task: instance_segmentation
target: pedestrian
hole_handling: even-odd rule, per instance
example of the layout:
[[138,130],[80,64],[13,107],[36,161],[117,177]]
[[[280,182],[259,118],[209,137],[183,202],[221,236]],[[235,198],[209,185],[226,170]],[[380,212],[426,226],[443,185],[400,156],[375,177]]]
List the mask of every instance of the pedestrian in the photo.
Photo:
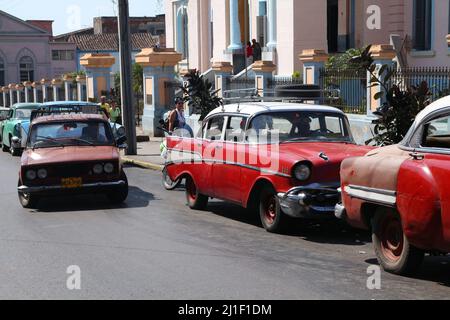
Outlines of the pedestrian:
[[115,123],[120,124],[121,116],[121,111],[119,107],[118,108],[116,104],[113,100],[111,103],[110,115],[110,119],[112,123]]
[[251,42],[248,42],[246,47],[246,51],[247,65],[248,66],[252,64],[253,64],[254,60],[253,59],[253,48]]
[[100,101],[101,101],[99,105],[102,110],[109,120],[110,117],[110,113],[111,109],[109,104],[106,101],[106,96],[102,96]]
[[262,60],[262,48],[260,44],[255,40],[257,39],[253,39],[252,41],[253,45],[252,44],[253,54],[253,62],[259,61]]
[[175,110],[172,111],[169,116],[169,126],[168,130],[171,132],[175,131],[177,129],[182,129],[186,126],[186,121],[184,113],[184,101],[182,98],[178,97],[176,98],[175,99]]

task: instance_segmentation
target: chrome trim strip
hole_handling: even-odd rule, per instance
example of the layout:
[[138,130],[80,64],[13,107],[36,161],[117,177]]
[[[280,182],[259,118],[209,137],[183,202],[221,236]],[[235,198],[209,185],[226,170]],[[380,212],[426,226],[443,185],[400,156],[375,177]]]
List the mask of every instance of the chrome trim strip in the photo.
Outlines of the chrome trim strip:
[[[69,188],[64,188],[60,186],[46,186],[32,187],[28,187],[24,185],[23,185],[19,187],[18,186],[18,191],[21,192],[27,193],[42,192],[48,191],[67,190],[73,190]],[[88,184],[83,184],[81,187],[72,189],[74,190],[86,188],[105,187],[113,187],[122,186],[126,185],[126,182],[122,180],[114,182],[103,182]]]
[[380,203],[393,206],[396,205],[396,200],[397,192],[389,190],[382,189],[378,189],[360,186],[350,185],[344,188],[344,191],[352,197],[364,200]]

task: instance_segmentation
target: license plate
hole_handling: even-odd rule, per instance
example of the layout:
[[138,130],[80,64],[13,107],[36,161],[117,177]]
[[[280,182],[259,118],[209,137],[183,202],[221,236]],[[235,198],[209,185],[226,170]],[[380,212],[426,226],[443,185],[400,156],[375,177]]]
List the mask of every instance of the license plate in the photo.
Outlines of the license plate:
[[61,184],[62,188],[72,189],[74,188],[78,188],[82,187],[82,178],[64,178],[61,180]]

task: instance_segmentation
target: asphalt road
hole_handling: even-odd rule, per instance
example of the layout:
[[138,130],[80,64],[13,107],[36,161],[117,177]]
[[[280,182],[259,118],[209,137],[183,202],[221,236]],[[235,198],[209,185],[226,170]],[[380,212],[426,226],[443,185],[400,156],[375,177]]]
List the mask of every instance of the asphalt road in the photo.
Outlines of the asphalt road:
[[[298,221],[286,235],[267,234],[260,226],[257,219],[236,206],[213,201],[205,212],[195,212],[186,207],[183,189],[169,192],[162,189],[158,173],[135,168],[126,168],[130,183],[130,195],[126,205],[113,207],[101,196],[87,196],[44,200],[38,210],[25,210],[19,204],[16,191],[19,159],[2,153],[0,157],[0,299],[196,299],[261,299],[265,300],[334,299],[448,299],[450,295],[450,259],[446,257],[429,257],[418,275],[413,278],[398,277],[382,272],[381,277],[381,290],[368,290],[367,285],[367,268],[376,263],[368,234],[351,229],[336,221],[322,222]],[[81,290],[68,290],[66,283],[69,276],[67,268],[73,265],[79,266],[81,273]]]

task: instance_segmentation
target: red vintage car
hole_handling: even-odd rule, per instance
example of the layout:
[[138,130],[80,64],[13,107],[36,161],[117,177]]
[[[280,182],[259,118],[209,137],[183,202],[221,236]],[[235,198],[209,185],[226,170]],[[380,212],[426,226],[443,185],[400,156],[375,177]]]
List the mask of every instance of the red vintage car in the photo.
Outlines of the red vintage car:
[[286,216],[297,218],[325,216],[333,216],[335,206],[338,201],[339,173],[340,165],[343,159],[352,156],[365,154],[370,148],[356,145],[351,134],[348,120],[344,113],[335,108],[315,105],[271,102],[235,104],[216,109],[207,116],[197,137],[191,138],[173,136],[168,138],[167,145],[169,153],[167,168],[168,174],[171,180],[186,179],[186,194],[188,205],[193,209],[205,209],[210,197],[228,201],[259,212],[264,228],[270,232],[279,232],[286,223]]
[[120,203],[126,200],[128,193],[128,183],[120,159],[119,147],[125,147],[125,137],[115,140],[110,124],[103,116],[90,114],[54,114],[36,118],[32,123],[28,134],[26,148],[21,159],[21,166],[19,174],[18,193],[20,202],[24,208],[34,208],[42,197],[67,194],[81,194],[104,193],[112,203]]
[[403,142],[399,144],[374,150],[362,157],[351,158],[344,161],[341,168],[342,184],[342,195],[343,205],[336,206],[336,215],[346,220],[354,227],[372,230],[374,248],[380,264],[386,271],[398,274],[410,274],[419,267],[424,257],[424,252],[443,253],[450,253],[450,96],[434,103],[421,112]]

